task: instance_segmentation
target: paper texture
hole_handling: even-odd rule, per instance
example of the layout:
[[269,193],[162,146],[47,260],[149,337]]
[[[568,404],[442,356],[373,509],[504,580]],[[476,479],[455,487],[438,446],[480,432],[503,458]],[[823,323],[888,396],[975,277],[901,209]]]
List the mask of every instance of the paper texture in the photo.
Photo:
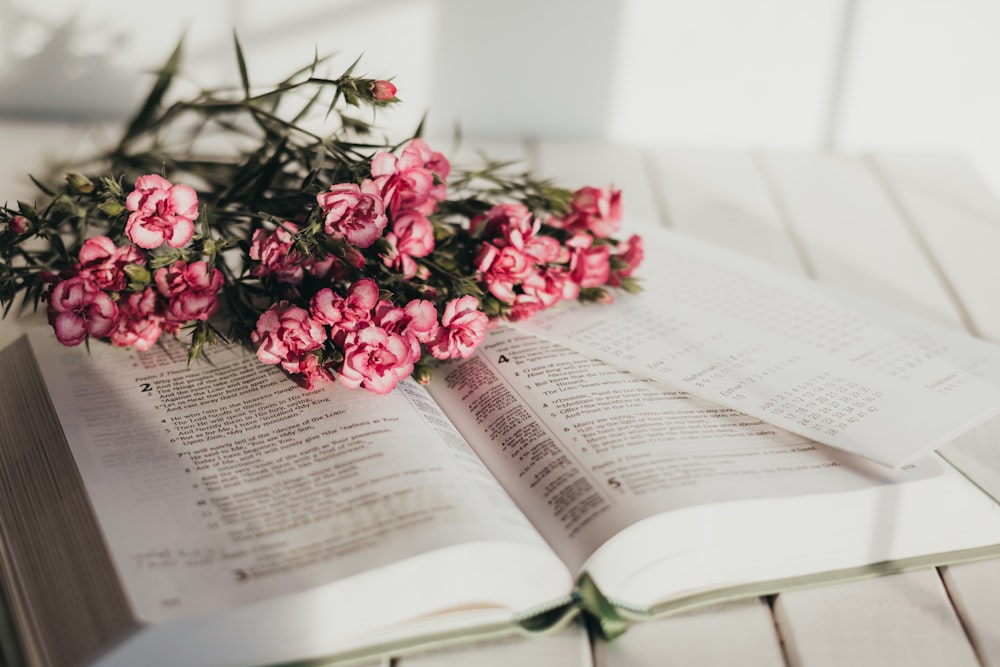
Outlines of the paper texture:
[[641,278],[645,289],[640,295],[617,295],[613,306],[562,305],[517,324],[522,330],[548,337],[588,355],[595,356],[818,441],[896,467],[942,445],[1000,410],[1000,348],[941,326],[834,295],[816,284],[677,235],[665,233],[648,236],[647,258]]

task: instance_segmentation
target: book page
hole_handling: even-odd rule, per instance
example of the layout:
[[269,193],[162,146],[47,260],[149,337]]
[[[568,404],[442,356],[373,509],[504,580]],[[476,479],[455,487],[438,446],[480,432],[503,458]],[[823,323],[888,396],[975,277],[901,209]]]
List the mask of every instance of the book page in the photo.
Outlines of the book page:
[[440,368],[428,388],[472,446],[564,560],[578,570],[599,546],[629,525],[665,511],[728,501],[845,492],[940,476],[944,469],[932,458],[895,470],[822,445],[726,407],[722,407],[512,328],[495,330],[473,358]]
[[547,546],[418,384],[408,382],[387,397],[332,386],[309,393],[238,347],[211,347],[211,364],[186,365],[186,350],[175,342],[143,353],[93,344],[91,351],[63,347],[46,333],[32,341],[58,413],[120,574],[140,616],[150,621],[202,613],[306,589],[463,541],[492,540]]
[[667,232],[650,238],[642,276],[644,291],[639,295],[617,294],[615,304],[596,306],[563,304],[518,324],[523,330],[546,336],[563,344],[824,443],[896,467],[942,445],[1000,410],[1000,348],[956,331],[837,295],[806,280]]

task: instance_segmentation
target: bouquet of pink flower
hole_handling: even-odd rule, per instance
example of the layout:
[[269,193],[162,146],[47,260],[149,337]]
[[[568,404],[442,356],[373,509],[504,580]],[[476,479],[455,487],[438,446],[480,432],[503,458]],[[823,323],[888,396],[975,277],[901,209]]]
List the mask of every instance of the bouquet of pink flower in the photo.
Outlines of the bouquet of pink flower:
[[[72,171],[58,187],[37,181],[45,201],[0,208],[0,299],[7,313],[20,293],[46,309],[58,341],[71,346],[95,339],[146,351],[164,334],[189,336],[191,360],[206,354],[205,345],[230,336],[251,346],[262,363],[277,365],[307,388],[326,380],[385,394],[407,376],[427,379],[431,360],[468,357],[483,340],[492,320],[523,319],[564,299],[611,301],[610,288],[636,289],[632,274],[643,257],[641,238],[613,239],[621,224],[620,192],[587,186],[572,192],[526,175],[508,176],[498,163],[460,172],[418,135],[399,145],[373,141],[374,127],[348,113],[353,108],[380,108],[396,104],[396,87],[387,80],[351,76],[356,63],[335,80],[316,76],[319,60],[264,93],[252,93],[238,42],[242,90],[213,90],[168,105],[164,100],[178,69],[180,48],[173,54],[117,146],[101,156],[86,170]],[[333,133],[320,135],[299,124],[317,106],[339,121]],[[205,151],[203,138],[221,136],[237,153],[219,157]],[[290,121],[284,113],[290,98],[300,100]]]

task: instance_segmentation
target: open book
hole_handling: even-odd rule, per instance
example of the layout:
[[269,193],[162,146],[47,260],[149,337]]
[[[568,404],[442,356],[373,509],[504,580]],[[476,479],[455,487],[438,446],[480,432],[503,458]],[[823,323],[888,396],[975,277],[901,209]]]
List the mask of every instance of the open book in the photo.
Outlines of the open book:
[[211,363],[187,367],[185,349],[167,344],[145,353],[95,346],[90,350],[61,347],[47,330],[0,350],[0,580],[4,597],[0,633],[11,665],[268,664],[395,652],[490,634],[551,629],[583,610],[610,636],[626,624],[703,602],[1000,553],[1000,504],[936,454],[918,456],[986,418],[1000,405],[1000,355],[997,348],[930,325],[828,297],[813,286],[730,257],[720,264],[710,250],[678,237],[654,251],[645,293],[599,309],[564,307],[529,320],[522,328],[501,327],[471,358],[443,365],[427,387],[408,381],[387,397],[329,387],[308,393],[240,348],[212,348]]
[[333,387],[307,393],[241,349],[214,348],[211,364],[186,365],[184,349],[165,346],[143,354],[96,346],[90,351],[59,346],[47,331],[0,351],[0,571],[13,632],[8,633],[10,661],[36,665],[250,665],[395,652],[470,637],[557,627],[583,608],[612,635],[622,623],[725,597],[773,592],[834,577],[859,576],[979,557],[1000,552],[1000,505],[934,454],[896,470],[835,449],[511,328],[500,328],[473,357],[442,367],[427,388],[408,381],[387,397]]

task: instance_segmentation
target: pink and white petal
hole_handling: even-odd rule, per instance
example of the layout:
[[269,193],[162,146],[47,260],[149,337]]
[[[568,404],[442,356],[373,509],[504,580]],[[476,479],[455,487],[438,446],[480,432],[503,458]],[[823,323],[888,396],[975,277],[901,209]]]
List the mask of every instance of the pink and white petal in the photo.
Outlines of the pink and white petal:
[[162,232],[148,229],[142,225],[143,220],[133,214],[130,218],[126,226],[126,234],[133,243],[141,248],[150,249],[158,248],[163,243],[164,239]]
[[188,243],[192,237],[194,232],[194,224],[192,220],[185,218],[177,218],[170,235],[166,240],[168,245],[173,248],[178,248],[182,247]]
[[79,315],[73,312],[65,312],[59,314],[53,323],[55,334],[58,341],[65,346],[74,346],[79,344],[85,339],[87,334],[86,321]]

